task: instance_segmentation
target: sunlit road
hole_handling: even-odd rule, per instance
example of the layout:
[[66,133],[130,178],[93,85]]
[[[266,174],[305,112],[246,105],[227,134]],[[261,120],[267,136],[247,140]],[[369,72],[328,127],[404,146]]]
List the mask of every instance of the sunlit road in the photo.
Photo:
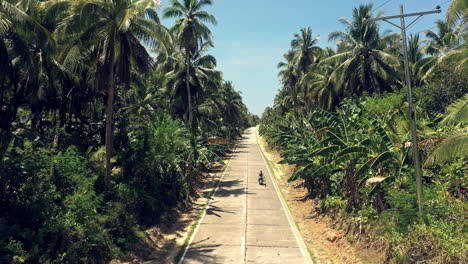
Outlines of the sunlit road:
[[[290,222],[261,154],[256,138],[255,129],[251,127],[244,135],[238,146],[212,201],[209,206],[205,215],[190,244],[187,252],[183,259],[182,263],[267,263],[292,263],[296,264],[309,263],[310,259],[299,238],[298,233]],[[257,181],[257,176],[260,169],[264,172],[267,186],[260,186]]]

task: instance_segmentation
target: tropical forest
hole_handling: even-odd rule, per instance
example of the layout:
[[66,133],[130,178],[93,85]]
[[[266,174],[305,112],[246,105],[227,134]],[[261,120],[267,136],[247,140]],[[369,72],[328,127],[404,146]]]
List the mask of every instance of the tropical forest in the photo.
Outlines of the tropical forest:
[[225,145],[207,145],[207,138],[234,139],[255,122],[232,83],[223,79],[223,74],[216,69],[216,59],[208,52],[213,45],[211,32],[206,23],[216,24],[216,19],[203,8],[212,1],[186,1],[182,4],[176,1],[164,11],[163,16],[178,18],[172,29],[162,26],[157,10],[160,1],[118,0],[100,0],[90,1],[62,0],[42,1],[2,0],[0,4],[0,103],[0,209],[0,263],[103,263],[120,254],[134,242],[145,225],[155,224],[166,211],[196,195],[200,172],[208,169],[226,150]]
[[[278,246],[273,256],[265,251],[250,258],[256,248],[277,247],[261,242],[261,236],[249,231],[262,214],[274,223],[281,222],[272,211],[267,215],[260,205],[278,200],[282,218],[285,211],[291,230],[303,229],[284,191],[284,185],[304,192],[300,199],[318,204],[304,219],[313,214],[330,219],[330,229],[338,230],[344,243],[354,248],[369,248],[381,257],[363,258],[354,263],[467,263],[468,253],[468,0],[446,1],[444,17],[417,34],[407,34],[407,52],[402,51],[402,35],[398,29],[390,31],[380,18],[386,15],[373,3],[355,5],[347,18],[338,14],[333,18],[341,25],[326,37],[331,46],[319,45],[321,29],[311,24],[290,33],[289,49],[275,67],[280,89],[268,87],[277,95],[263,113],[249,112],[242,88],[227,78],[217,63],[214,29],[223,30],[211,10],[220,0],[0,0],[0,263],[298,263],[281,250],[290,246]],[[212,219],[230,222],[217,232],[216,248],[223,249],[223,232],[233,240],[236,222],[242,223],[244,258],[217,257],[218,251],[196,247],[213,239],[212,235],[200,239]],[[314,254],[305,234],[304,250],[313,263],[323,263]],[[276,166],[290,167],[283,183],[273,174]],[[245,199],[245,211],[230,209],[228,200]],[[168,236],[154,235],[162,227],[170,227]],[[247,181],[234,180],[237,166]],[[256,182],[258,169],[265,177],[266,184]],[[228,209],[221,210],[224,200],[214,204],[217,196],[227,200]],[[276,154],[280,159],[273,162],[265,152]],[[256,145],[258,140],[266,142],[258,153]],[[245,154],[246,164],[236,163]],[[170,235],[179,236],[178,240],[169,240]],[[294,231],[294,241],[302,241]],[[162,258],[162,250],[172,252]],[[228,220],[239,215],[239,220]]]

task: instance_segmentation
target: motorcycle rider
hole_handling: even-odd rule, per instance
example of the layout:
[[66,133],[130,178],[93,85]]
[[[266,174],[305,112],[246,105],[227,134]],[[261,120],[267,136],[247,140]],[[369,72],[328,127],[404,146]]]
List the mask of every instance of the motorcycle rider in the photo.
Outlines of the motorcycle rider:
[[265,183],[264,178],[263,172],[260,170],[258,177],[258,181],[260,185],[263,185]]

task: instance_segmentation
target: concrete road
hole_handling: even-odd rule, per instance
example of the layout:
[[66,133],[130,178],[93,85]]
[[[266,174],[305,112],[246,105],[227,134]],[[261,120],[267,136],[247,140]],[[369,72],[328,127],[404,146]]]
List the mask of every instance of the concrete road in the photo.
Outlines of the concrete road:
[[[296,264],[311,263],[310,258],[297,230],[290,218],[268,171],[257,142],[255,127],[247,130],[239,144],[212,200],[195,233],[186,253],[181,262],[189,264],[196,263],[265,263],[269,264],[280,263],[292,263]],[[266,186],[260,186],[257,181],[258,173],[262,169],[266,180]]]

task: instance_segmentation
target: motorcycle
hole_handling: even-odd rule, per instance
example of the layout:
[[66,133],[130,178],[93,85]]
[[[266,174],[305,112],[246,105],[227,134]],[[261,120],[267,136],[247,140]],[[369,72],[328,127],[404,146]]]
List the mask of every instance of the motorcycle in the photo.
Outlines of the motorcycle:
[[265,179],[263,174],[259,174],[258,177],[258,181],[259,185],[265,185],[266,187]]

